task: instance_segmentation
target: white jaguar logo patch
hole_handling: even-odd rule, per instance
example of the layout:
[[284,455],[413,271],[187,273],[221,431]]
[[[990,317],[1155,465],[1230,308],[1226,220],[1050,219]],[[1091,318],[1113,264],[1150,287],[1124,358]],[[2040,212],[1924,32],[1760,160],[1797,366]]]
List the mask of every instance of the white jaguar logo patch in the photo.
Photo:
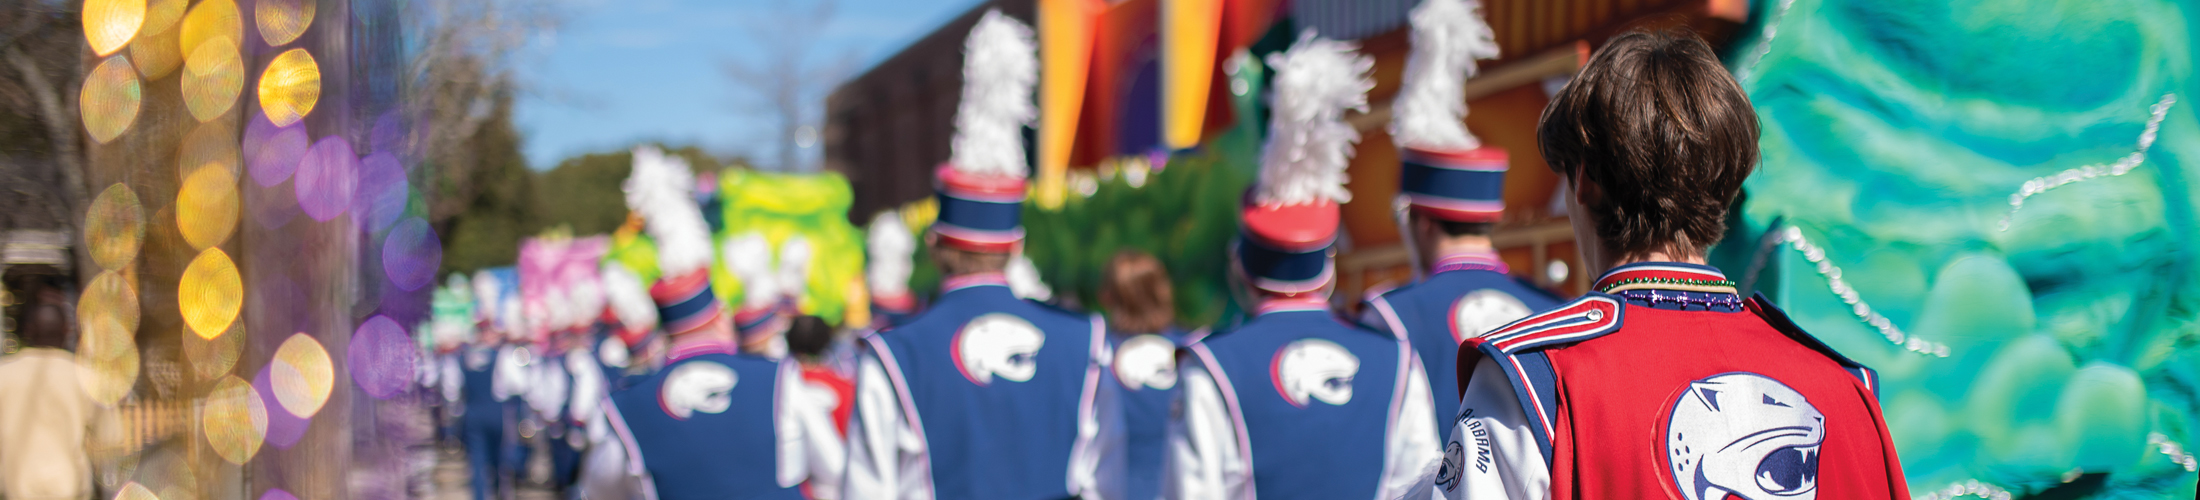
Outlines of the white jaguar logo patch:
[[712,414],[722,413],[730,408],[730,391],[738,384],[738,375],[731,369],[721,364],[707,361],[695,361],[676,366],[667,376],[660,390],[660,403],[669,416],[684,420],[691,417],[697,412]]
[[1177,381],[1175,366],[1175,344],[1159,335],[1143,334],[1126,339],[1117,349],[1114,361],[1114,370],[1118,378],[1126,388],[1133,390],[1153,389],[1166,390],[1173,388]]
[[1361,363],[1350,351],[1331,341],[1315,338],[1308,338],[1292,342],[1279,349],[1272,360],[1271,377],[1279,393],[1294,406],[1304,407],[1313,400],[1340,406],[1349,403],[1353,394],[1352,381]]
[[1754,373],[1734,372],[1692,381],[1674,402],[1668,417],[1666,455],[1675,484],[1688,500],[1721,500],[1731,495],[1746,500],[1814,500],[1816,493],[1820,452],[1826,434],[1825,419],[1800,393],[1776,380]]
[[1005,313],[991,313],[979,316],[964,325],[954,338],[950,353],[956,365],[967,379],[980,386],[988,385],[998,378],[1016,382],[1029,381],[1036,373],[1036,355],[1045,342],[1045,334],[1023,318]]
[[1532,312],[1524,303],[1508,293],[1492,289],[1482,289],[1470,293],[1454,302],[1451,312],[1451,330],[1456,342],[1463,343],[1470,338],[1475,338],[1494,329],[1526,317]]

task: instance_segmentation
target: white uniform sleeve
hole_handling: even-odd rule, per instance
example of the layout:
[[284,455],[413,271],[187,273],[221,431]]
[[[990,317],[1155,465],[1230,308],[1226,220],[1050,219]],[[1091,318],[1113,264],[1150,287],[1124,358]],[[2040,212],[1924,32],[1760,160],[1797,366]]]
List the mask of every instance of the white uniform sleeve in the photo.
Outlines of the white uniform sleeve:
[[[629,461],[628,449],[610,426],[609,420],[600,413],[586,422],[588,434],[591,438],[591,444],[582,463],[582,469],[576,486],[581,498],[587,500],[623,500],[642,499],[647,497],[648,489],[643,487],[643,477],[635,473]],[[608,411],[615,411],[607,399],[598,403]]]
[[1484,358],[1475,367],[1446,447],[1447,455],[1456,450],[1457,455],[1445,457],[1445,461],[1456,468],[1457,481],[1439,477],[1436,485],[1446,500],[1501,498],[1524,500],[1541,500],[1549,497],[1550,481],[1549,470],[1528,419],[1522,410],[1518,397],[1497,363]]
[[1179,365],[1179,392],[1175,410],[1180,417],[1171,420],[1168,433],[1168,451],[1163,479],[1163,497],[1170,499],[1250,498],[1252,493],[1247,458],[1242,455],[1234,420],[1214,378],[1197,359],[1186,359]]
[[565,358],[565,365],[573,380],[568,418],[575,422],[589,422],[601,411],[599,406],[608,395],[600,366],[595,363],[593,355],[585,350],[573,350]]
[[847,498],[929,500],[932,494],[929,467],[920,433],[910,427],[903,414],[898,394],[876,353],[866,351],[859,357],[856,401],[849,427],[848,461],[841,493]]
[[812,497],[821,500],[837,500],[844,497],[839,494],[848,456],[846,444],[839,434],[833,419],[833,410],[837,405],[854,403],[839,401],[839,394],[828,388],[817,387],[804,380],[801,384],[804,402],[802,415],[796,416],[804,436],[805,455],[809,476],[806,480]]
[[460,367],[460,359],[464,353],[445,355],[441,360],[440,367],[442,371],[441,380],[441,392],[447,402],[456,403],[461,400],[464,380],[464,374]]
[[526,395],[530,380],[528,367],[530,363],[517,347],[506,346],[499,349],[493,368],[492,393],[497,401],[509,401],[512,397]]
[[1438,442],[1438,434],[1434,427],[1433,403],[1424,366],[1407,346],[1403,350],[1409,355],[1403,360],[1407,367],[1404,391],[1400,395],[1399,409],[1386,442],[1386,475],[1382,480],[1380,498],[1398,498],[1421,499],[1428,498],[1431,492],[1427,485],[1431,484],[1441,459]]
[[793,362],[784,360],[779,363],[774,414],[776,432],[778,468],[778,484],[783,487],[795,487],[809,477],[806,443],[810,438],[803,426],[804,415],[810,412],[811,404],[806,396],[799,371]]
[[1128,431],[1120,405],[1123,390],[1110,365],[1113,359],[1112,349],[1105,343],[1107,333],[1096,318],[1093,334],[1097,340],[1093,357],[1092,381],[1094,388],[1094,401],[1089,414],[1080,416],[1080,437],[1089,443],[1085,455],[1076,459],[1082,462],[1072,476],[1082,497],[1109,500],[1120,500],[1126,496],[1123,487],[1127,481],[1128,467]]

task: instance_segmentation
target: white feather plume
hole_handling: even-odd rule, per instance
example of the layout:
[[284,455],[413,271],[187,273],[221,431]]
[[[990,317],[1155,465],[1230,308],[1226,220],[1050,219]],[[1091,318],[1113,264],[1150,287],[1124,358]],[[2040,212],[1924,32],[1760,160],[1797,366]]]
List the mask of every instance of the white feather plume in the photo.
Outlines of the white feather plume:
[[1402,87],[1392,107],[1391,132],[1397,144],[1440,150],[1464,150],[1478,148],[1481,142],[1465,128],[1464,119],[1467,110],[1464,95],[1464,82],[1478,73],[1477,59],[1493,59],[1499,56],[1499,49],[1491,29],[1483,18],[1479,0],[1426,0],[1411,12],[1412,48],[1405,70]]
[[723,254],[727,267],[739,280],[743,293],[743,308],[748,309],[769,306],[781,299],[782,289],[774,263],[773,250],[768,240],[761,233],[749,232],[731,238],[724,245]]
[[641,146],[633,150],[632,171],[624,186],[628,207],[643,217],[647,231],[655,242],[663,277],[676,277],[709,267],[713,257],[709,227],[692,195],[694,183],[693,173],[684,159],[666,155],[655,147]]
[[956,170],[967,173],[1022,178],[1028,175],[1021,129],[1038,115],[1032,96],[1039,70],[1032,28],[995,10],[989,10],[971,29],[965,43],[962,96],[956,116],[951,163]]
[[476,301],[476,312],[479,320],[498,321],[498,308],[502,304],[501,297],[502,290],[500,280],[490,270],[481,270],[476,272],[476,277],[470,282],[474,289],[474,297]]
[[1288,51],[1267,55],[1267,62],[1274,70],[1274,88],[1270,136],[1264,150],[1255,201],[1264,205],[1301,205],[1325,199],[1342,203],[1351,199],[1344,186],[1348,164],[1359,135],[1353,126],[1344,120],[1345,110],[1367,111],[1366,92],[1374,86],[1369,74],[1373,60],[1356,52],[1355,44],[1318,37],[1308,28]]
[[868,258],[867,281],[872,295],[880,297],[898,296],[908,293],[907,284],[913,271],[914,237],[897,211],[887,210],[875,216],[867,228]]
[[1034,262],[1024,255],[1019,253],[1012,258],[1006,267],[1004,274],[1014,295],[1020,298],[1042,301],[1052,300],[1052,288],[1044,282]]
[[778,257],[779,267],[778,278],[782,294],[792,297],[801,295],[807,288],[810,267],[813,256],[813,248],[805,237],[798,235],[789,237],[780,247]]
[[641,278],[624,265],[614,261],[602,264],[601,277],[604,297],[613,313],[627,329],[653,328],[659,320],[655,304]]

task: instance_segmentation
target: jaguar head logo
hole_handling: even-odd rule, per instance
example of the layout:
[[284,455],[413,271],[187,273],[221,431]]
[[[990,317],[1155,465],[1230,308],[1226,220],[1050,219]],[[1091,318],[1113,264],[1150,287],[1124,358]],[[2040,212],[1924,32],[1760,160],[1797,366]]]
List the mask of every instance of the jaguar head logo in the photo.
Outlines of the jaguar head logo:
[[967,379],[980,386],[990,385],[996,378],[1017,382],[1029,381],[1037,372],[1036,355],[1045,342],[1044,333],[1023,318],[1003,313],[992,313],[979,316],[964,325],[954,338],[950,351],[958,368]]
[[706,361],[694,361],[675,366],[667,376],[660,389],[660,403],[668,415],[684,420],[691,417],[697,412],[712,414],[721,413],[729,409],[731,403],[730,392],[738,383],[737,373],[722,364]]
[[1165,390],[1173,388],[1177,380],[1175,368],[1175,344],[1159,335],[1145,334],[1128,338],[1117,348],[1114,366],[1115,374],[1125,387],[1132,390],[1154,389]]
[[1740,372],[1717,375],[1691,382],[1673,404],[1668,423],[1666,454],[1675,484],[1688,500],[1722,500],[1730,495],[1746,500],[1812,500],[1816,497],[1819,459],[1826,432],[1825,417],[1798,392],[1777,380],[1753,373]]
[[1470,293],[1454,302],[1451,312],[1451,326],[1455,341],[1463,343],[1466,339],[1478,337],[1492,330],[1528,316],[1532,312],[1523,302],[1506,292],[1490,289],[1482,289]]
[[1283,397],[1295,406],[1304,407],[1313,400],[1340,406],[1349,403],[1352,397],[1352,380],[1360,366],[1360,361],[1349,350],[1328,340],[1309,338],[1292,342],[1279,349],[1272,360],[1271,375],[1276,388]]

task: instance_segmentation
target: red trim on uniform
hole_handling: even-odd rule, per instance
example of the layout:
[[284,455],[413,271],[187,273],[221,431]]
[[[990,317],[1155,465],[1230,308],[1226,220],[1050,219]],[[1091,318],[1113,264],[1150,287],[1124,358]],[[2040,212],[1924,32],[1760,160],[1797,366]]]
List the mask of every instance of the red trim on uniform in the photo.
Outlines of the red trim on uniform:
[[1488,251],[1474,251],[1449,254],[1440,257],[1436,262],[1432,274],[1456,270],[1486,270],[1500,273],[1509,274],[1509,267],[1498,254]]
[[1428,149],[1412,146],[1405,146],[1401,152],[1401,159],[1439,168],[1456,170],[1489,171],[1503,172],[1509,168],[1509,153],[1502,148],[1490,147],[1481,147],[1463,150],[1446,150]]
[[1293,298],[1278,298],[1265,301],[1255,308],[1255,316],[1259,316],[1277,312],[1308,311],[1326,311],[1328,307],[1327,300],[1316,298],[1297,297]]
[[676,340],[668,351],[666,365],[691,357],[707,354],[734,354],[738,352],[738,347],[732,342],[714,339]]
[[977,286],[1008,286],[1008,282],[1003,273],[993,272],[961,275],[947,278],[942,282],[941,289],[943,293],[950,292]]

